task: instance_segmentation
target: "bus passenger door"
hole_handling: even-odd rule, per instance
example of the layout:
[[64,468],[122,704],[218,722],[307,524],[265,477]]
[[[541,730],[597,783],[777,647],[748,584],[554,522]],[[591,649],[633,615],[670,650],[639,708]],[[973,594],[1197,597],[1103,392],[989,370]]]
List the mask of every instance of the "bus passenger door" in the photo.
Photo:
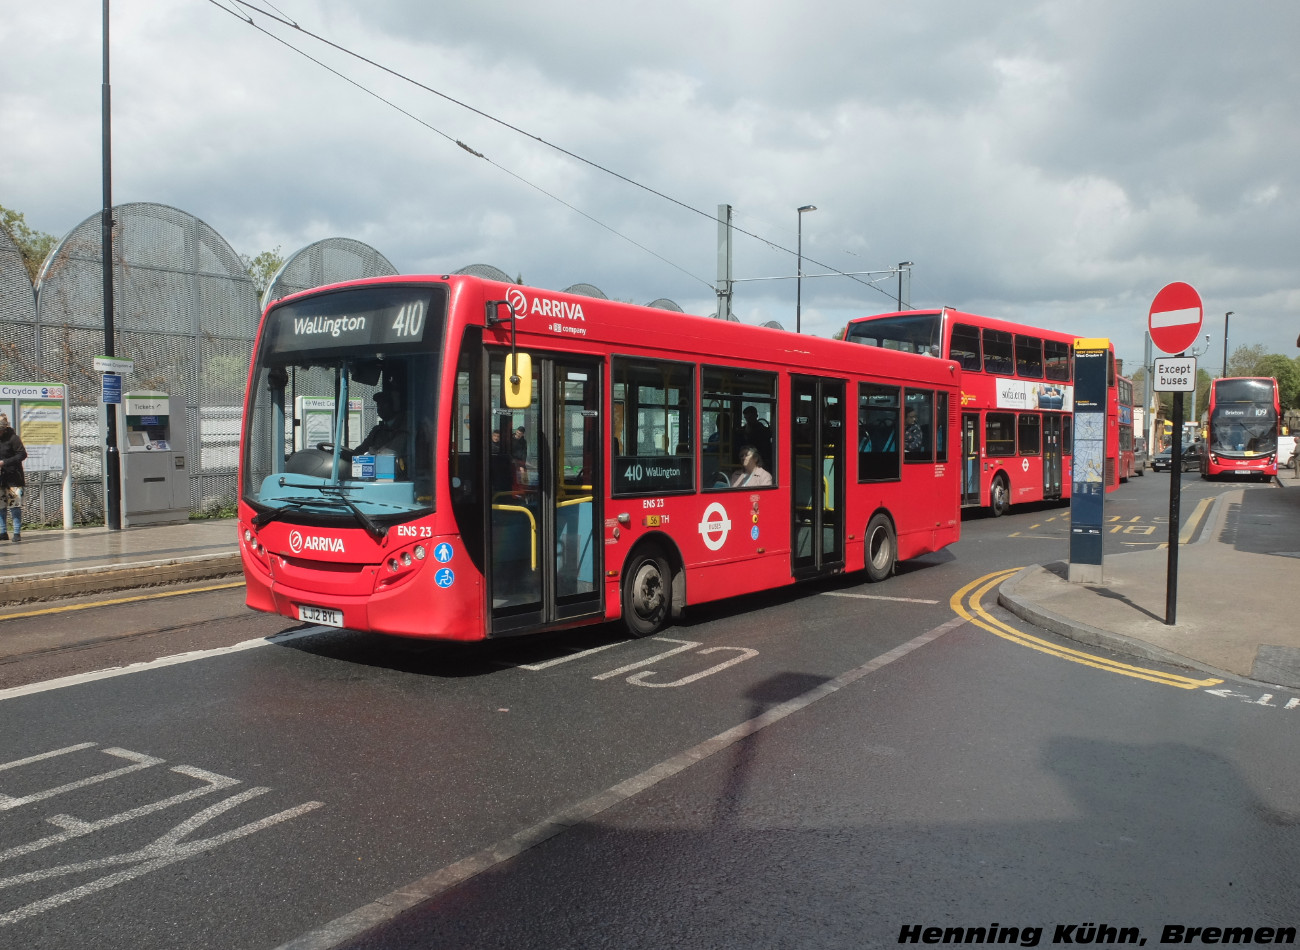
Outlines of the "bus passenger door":
[[789,447],[792,478],[792,573],[800,578],[842,569],[844,563],[844,501],[845,386],[842,380],[792,376],[792,407],[789,432],[777,434]]
[[980,413],[962,413],[962,486],[961,505],[966,506],[978,506],[980,502]]
[[1061,415],[1054,413],[1043,413],[1043,499],[1056,499],[1061,497],[1063,480],[1062,469],[1062,430]]
[[512,410],[502,404],[504,353],[489,354],[488,388],[489,423],[498,436],[489,435],[490,471],[501,471],[491,488],[488,516],[488,585],[492,635],[507,635],[603,612],[599,584],[603,552],[601,540],[603,477],[601,469],[600,367],[598,362],[533,354],[533,391],[528,409]]

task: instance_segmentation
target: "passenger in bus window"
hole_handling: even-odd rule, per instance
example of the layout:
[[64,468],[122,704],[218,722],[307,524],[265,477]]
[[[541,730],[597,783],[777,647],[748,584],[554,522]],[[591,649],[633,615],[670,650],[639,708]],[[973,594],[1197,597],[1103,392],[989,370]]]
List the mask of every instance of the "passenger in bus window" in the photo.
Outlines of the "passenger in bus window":
[[757,408],[752,405],[744,407],[743,414],[742,436],[747,443],[758,451],[762,457],[770,456],[771,444],[771,437],[770,428],[767,422],[759,418]]
[[734,473],[731,480],[731,487],[748,487],[769,486],[773,484],[773,479],[770,473],[763,468],[763,458],[757,449],[752,444],[741,447],[739,454],[742,468]]
[[714,430],[709,436],[707,441],[712,446],[726,446],[730,441],[731,420],[729,415],[725,412],[718,412],[715,417]]
[[916,409],[908,407],[905,416],[904,447],[906,453],[924,451],[924,431],[919,423]]

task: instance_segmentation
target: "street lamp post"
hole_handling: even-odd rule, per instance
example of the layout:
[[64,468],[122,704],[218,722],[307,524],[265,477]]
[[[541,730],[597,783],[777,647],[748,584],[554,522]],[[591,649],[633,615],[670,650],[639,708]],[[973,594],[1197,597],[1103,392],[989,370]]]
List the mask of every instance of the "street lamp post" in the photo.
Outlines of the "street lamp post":
[[802,271],[802,217],[803,213],[817,210],[815,205],[810,204],[797,208],[798,222],[798,247],[797,254],[798,258],[797,273],[796,329],[796,333],[801,333],[801,293]]
[[1223,353],[1223,363],[1221,376],[1226,377],[1227,373],[1228,353],[1228,340],[1229,318],[1235,312],[1227,312],[1225,315],[1225,323]]
[[897,268],[898,278],[897,310],[901,311],[902,307],[902,285],[903,275],[902,268],[914,266],[912,261],[898,262]]

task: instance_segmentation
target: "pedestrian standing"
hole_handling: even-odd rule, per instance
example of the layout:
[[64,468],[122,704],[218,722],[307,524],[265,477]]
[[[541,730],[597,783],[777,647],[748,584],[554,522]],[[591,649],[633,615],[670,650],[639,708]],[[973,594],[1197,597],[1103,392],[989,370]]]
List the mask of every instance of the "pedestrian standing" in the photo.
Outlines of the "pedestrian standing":
[[6,414],[0,412],[0,541],[9,540],[8,523],[12,521],[12,541],[17,542],[21,540],[21,502],[22,490],[25,485],[23,462],[27,457],[27,452]]

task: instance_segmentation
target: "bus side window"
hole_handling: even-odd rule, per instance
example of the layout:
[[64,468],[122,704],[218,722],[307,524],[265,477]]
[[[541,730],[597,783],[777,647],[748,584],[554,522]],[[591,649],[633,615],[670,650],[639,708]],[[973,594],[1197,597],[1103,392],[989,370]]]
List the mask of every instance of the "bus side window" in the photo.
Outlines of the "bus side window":
[[1003,457],[1015,455],[1015,430],[1016,418],[1014,413],[990,412],[986,416],[985,450],[988,457]]
[[898,387],[861,383],[858,388],[859,447],[858,458],[858,481],[863,482],[897,480],[900,475],[900,444],[898,434],[900,402],[900,391]]
[[952,330],[950,344],[950,358],[958,361],[963,371],[981,371],[982,365],[979,328],[964,324],[955,324]]

